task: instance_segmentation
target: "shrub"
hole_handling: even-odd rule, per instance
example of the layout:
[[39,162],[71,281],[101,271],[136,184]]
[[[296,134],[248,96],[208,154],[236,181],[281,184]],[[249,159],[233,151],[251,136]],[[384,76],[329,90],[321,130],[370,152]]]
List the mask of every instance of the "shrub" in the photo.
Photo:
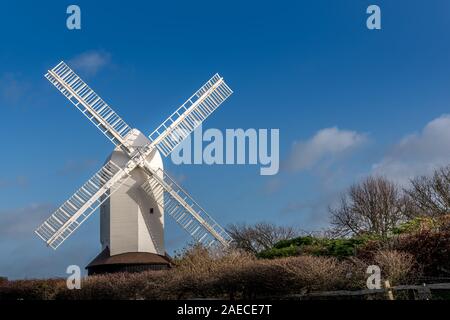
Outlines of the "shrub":
[[293,246],[297,246],[297,247],[305,245],[311,245],[317,243],[318,239],[311,236],[301,236],[303,237],[299,237],[287,240],[283,240],[278,242],[274,245],[274,248],[280,249]]
[[[169,272],[172,274],[172,279],[170,291],[179,293],[176,298],[191,298],[206,297],[220,295],[234,295],[234,292],[238,291],[242,284],[236,283],[240,280],[233,273],[237,274],[255,261],[254,256],[244,251],[232,249],[226,252],[212,250],[208,250],[202,247],[195,246],[184,251],[180,256],[175,258],[175,268]],[[230,276],[230,281],[221,276],[224,274]]]
[[357,247],[365,243],[367,239],[361,238],[351,238],[349,239],[334,239],[325,241],[324,246],[326,250],[324,254],[328,256],[332,256],[340,258],[347,257],[354,255]]
[[298,247],[293,245],[291,245],[287,247],[278,248],[274,248],[267,250],[265,250],[257,254],[258,259],[259,258],[266,259],[272,259],[276,258],[294,256],[299,255],[300,251]]
[[69,290],[65,287],[59,291],[55,298],[55,299],[86,300],[100,300],[104,299],[113,300],[140,299],[142,298],[141,292],[145,289],[146,282],[150,276],[146,271],[142,273],[119,273],[91,276],[83,279],[81,284],[82,290]]
[[326,290],[338,290],[353,287],[353,277],[356,273],[352,274],[353,264],[344,262],[332,257],[299,256],[289,258],[274,260],[273,263],[282,267],[283,271],[290,283],[291,291],[298,292],[303,291]]
[[45,280],[20,280],[3,282],[0,286],[0,300],[48,300],[53,299],[61,288],[65,285],[65,281],[61,279],[47,279]]
[[397,237],[392,246],[395,250],[407,252],[413,256],[418,264],[422,267],[423,275],[429,277],[449,276],[450,272],[448,266],[450,266],[450,232],[433,232],[427,230],[410,235]]
[[355,255],[355,252],[357,248],[363,245],[371,239],[370,237],[356,237],[348,239],[335,239],[317,238],[309,236],[306,236],[278,242],[272,249],[262,251],[256,256],[259,258],[265,258],[269,259],[301,255],[328,256],[343,258]]
[[355,264],[328,257],[301,256],[278,259],[268,260],[258,260],[248,261],[236,269],[229,265],[217,276],[212,284],[217,289],[215,297],[246,298],[248,299],[253,298],[273,296],[319,290],[335,290],[351,288],[358,286],[361,281],[354,281],[362,274],[362,270],[354,270]]
[[[401,282],[411,271],[410,254],[395,252],[381,252],[372,248],[377,254],[372,254],[371,259],[359,259],[348,257],[354,250],[364,242],[367,247],[366,239],[328,239],[309,237],[304,237],[291,242],[285,242],[286,247],[281,245],[266,252],[269,257],[271,253],[273,259],[257,259],[251,254],[238,250],[230,250],[224,253],[199,247],[193,247],[186,250],[174,259],[175,268],[168,271],[150,271],[132,274],[122,273],[92,276],[82,279],[82,290],[67,290],[64,279],[40,280],[4,281],[0,286],[0,299],[152,299],[228,298],[232,299],[264,297],[318,290],[354,289],[363,287],[365,282],[365,270],[368,264],[376,260],[393,282]],[[276,258],[275,254],[282,255],[302,254],[301,256]],[[395,243],[396,246],[407,246],[408,242],[404,240]],[[295,247],[294,243],[301,244]]]
[[228,271],[218,278],[218,283],[220,288],[222,283],[226,283],[231,284],[227,278],[234,272],[234,277],[232,277],[234,287],[240,291],[235,291],[234,296],[241,297],[247,299],[283,294],[290,292],[290,283],[280,266],[273,263],[272,260],[255,260],[251,263],[247,263],[240,268],[233,271],[230,267]]
[[410,234],[423,231],[424,230],[432,230],[438,227],[439,223],[437,219],[430,217],[424,217],[420,216],[422,217],[416,217],[404,223],[393,229],[393,234],[398,234],[396,235],[405,234]]
[[406,284],[412,282],[420,276],[419,270],[412,254],[405,252],[393,250],[379,250],[375,255],[374,259],[374,263],[380,267],[385,279],[388,279],[392,285]]

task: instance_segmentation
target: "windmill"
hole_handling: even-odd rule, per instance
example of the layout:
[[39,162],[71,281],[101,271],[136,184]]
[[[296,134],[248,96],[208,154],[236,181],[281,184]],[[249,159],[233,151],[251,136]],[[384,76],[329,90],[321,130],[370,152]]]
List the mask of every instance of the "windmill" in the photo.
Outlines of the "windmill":
[[167,157],[185,138],[209,116],[231,95],[232,91],[217,73],[208,81],[147,137],[137,129],[133,129],[63,61],[45,74],[46,78],[92,123],[114,144],[115,148],[102,168],[98,171],[34,231],[50,248],[57,249],[94,212],[100,207],[100,238],[103,251],[87,267],[90,274],[117,271],[130,271],[166,268],[168,264],[164,244],[164,215],[169,215],[198,242],[206,246],[216,245],[226,247],[230,244],[231,238],[223,228],[184,190],[164,171],[161,154]]

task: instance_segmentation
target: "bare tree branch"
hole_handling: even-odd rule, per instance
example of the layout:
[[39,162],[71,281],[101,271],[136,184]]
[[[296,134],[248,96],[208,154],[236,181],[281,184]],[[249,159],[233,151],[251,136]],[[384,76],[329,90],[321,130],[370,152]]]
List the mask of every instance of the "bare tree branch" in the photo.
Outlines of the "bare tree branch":
[[445,215],[450,212],[450,166],[448,166],[434,171],[433,175],[431,177],[423,176],[417,177],[411,180],[411,188],[405,190],[406,194],[410,197],[413,205],[411,208],[413,215],[423,215],[435,217]]
[[299,234],[293,227],[282,227],[267,223],[259,223],[253,226],[249,226],[245,224],[233,224],[227,227],[227,231],[235,241],[233,243],[236,248],[242,249],[248,252],[255,254],[263,250],[270,249],[279,241],[293,238]]
[[358,235],[368,233],[378,235],[382,237],[387,237],[394,227],[400,222],[404,220],[404,215],[403,213],[408,202],[399,189],[395,184],[382,177],[369,177],[360,183],[352,185],[348,190],[346,194],[342,195],[339,205],[335,208],[329,208],[331,216],[331,222],[334,227],[336,234],[341,236]]

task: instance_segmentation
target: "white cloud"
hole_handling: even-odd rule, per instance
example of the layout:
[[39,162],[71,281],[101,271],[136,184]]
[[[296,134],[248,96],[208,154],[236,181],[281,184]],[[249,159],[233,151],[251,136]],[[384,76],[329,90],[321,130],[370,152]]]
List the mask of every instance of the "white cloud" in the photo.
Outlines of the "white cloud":
[[77,72],[79,71],[83,73],[88,76],[96,75],[98,71],[109,64],[111,61],[111,56],[109,53],[102,51],[88,51],[78,55],[69,61],[69,65]]
[[436,168],[450,164],[450,115],[444,115],[433,120],[426,125],[421,132],[406,136],[389,150],[382,160],[374,165],[372,169],[373,173],[386,176],[386,177],[396,181],[401,184],[406,184],[413,176],[420,175],[429,174]]
[[294,142],[290,155],[285,164],[285,168],[291,171],[299,171],[312,168],[320,162],[326,159],[330,159],[332,160],[336,157],[351,151],[355,148],[363,144],[366,140],[366,136],[355,131],[341,130],[336,127],[332,127],[319,130],[309,141]]

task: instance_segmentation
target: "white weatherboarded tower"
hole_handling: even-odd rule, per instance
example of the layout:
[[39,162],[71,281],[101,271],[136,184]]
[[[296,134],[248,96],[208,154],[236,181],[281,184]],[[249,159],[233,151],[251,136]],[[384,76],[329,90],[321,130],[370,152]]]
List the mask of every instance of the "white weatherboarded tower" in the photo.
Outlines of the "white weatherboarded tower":
[[164,244],[164,214],[169,215],[197,241],[206,246],[217,245],[227,247],[232,239],[222,227],[209,216],[164,170],[161,154],[167,157],[175,148],[221,104],[231,95],[232,91],[217,73],[182,105],[152,133],[147,137],[137,129],[133,129],[124,122],[105,101],[101,98],[62,61],[44,76],[87,118],[114,144],[115,148],[102,168],[96,173],[45,221],[35,231],[38,236],[54,249],[63,243],[94,211],[100,208],[100,236],[102,251],[87,267],[90,274],[123,271],[136,271],[165,268],[169,266]]
[[[100,237],[103,251],[108,246],[111,255],[115,255],[130,252],[147,252],[165,256],[164,239],[164,212],[163,207],[159,207],[154,198],[150,197],[141,187],[148,178],[145,171],[136,168],[131,174],[130,178],[114,193],[103,203],[100,209]],[[129,143],[135,147],[142,147],[151,142],[141,133],[135,128],[129,136],[134,140]],[[120,166],[124,166],[128,160],[128,156],[119,148],[116,148],[107,160],[112,161]],[[162,159],[159,152],[156,151],[147,158],[149,164],[154,170],[163,169]]]

